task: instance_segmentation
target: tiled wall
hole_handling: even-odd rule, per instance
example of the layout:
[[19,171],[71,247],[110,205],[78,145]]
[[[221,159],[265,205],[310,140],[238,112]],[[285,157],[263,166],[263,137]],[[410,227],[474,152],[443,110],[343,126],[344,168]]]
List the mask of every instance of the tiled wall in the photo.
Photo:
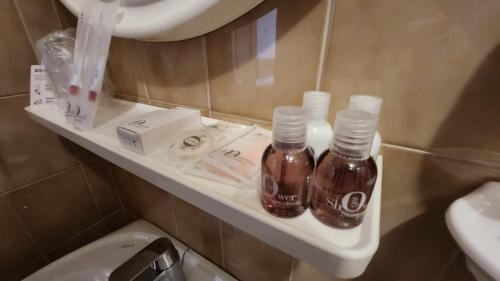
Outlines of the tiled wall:
[[[495,0],[444,1],[322,0],[267,0],[252,11],[233,22],[205,36],[179,42],[155,43],[121,39],[113,39],[109,65],[110,73],[122,98],[168,107],[179,104],[201,109],[204,114],[219,118],[269,125],[273,108],[278,105],[300,105],[303,90],[319,89],[333,92],[331,122],[335,111],[345,107],[351,94],[368,93],[384,97],[380,128],[384,142],[383,149],[384,161],[381,239],[379,249],[368,269],[358,280],[473,280],[465,269],[459,250],[444,225],[444,211],[452,201],[487,180],[500,180],[500,167],[469,160],[452,148],[463,147],[500,152],[500,94],[500,3]],[[17,225],[9,228],[25,234],[26,238],[17,244],[28,245],[15,265],[24,264],[29,259],[35,266],[48,260],[41,247],[56,242],[37,242],[43,235],[25,224],[38,219],[23,214],[25,203],[21,199],[37,187],[48,192],[63,184],[85,188],[78,179],[84,177],[84,161],[76,159],[60,144],[61,140],[27,120],[22,109],[28,98],[13,96],[27,91],[27,66],[35,60],[29,44],[52,27],[74,25],[74,18],[56,2],[57,19],[47,0],[0,0],[1,27],[6,40],[0,40],[1,60],[0,94],[8,96],[0,99],[1,113],[24,126],[6,125],[1,128],[19,139],[13,140],[3,132],[0,136],[2,157],[24,168],[8,177],[11,185],[26,185],[25,179],[35,180],[56,173],[50,180],[63,179],[63,183],[46,184],[38,183],[3,194],[7,217],[0,222]],[[333,280],[310,266],[295,259],[141,180],[113,165],[111,169],[129,218],[142,217],[163,228],[242,280],[285,280],[302,281]],[[45,146],[69,157],[67,165],[57,164],[64,156],[44,158],[40,151],[52,155]],[[14,154],[17,148],[27,150],[31,159],[2,156]],[[21,144],[33,139],[43,140],[43,150]],[[2,164],[0,183],[11,173],[4,172],[11,164]],[[14,263],[0,263],[0,270],[14,270]],[[99,222],[107,222],[93,212],[85,213]],[[0,253],[8,251],[12,245],[0,243]],[[40,245],[30,247],[26,241],[34,241]],[[39,131],[34,137],[27,128]],[[94,195],[97,208],[103,209]],[[11,235],[16,239],[23,239],[21,235]]]
[[24,111],[24,107],[29,105],[29,66],[37,63],[31,44],[48,32],[61,27],[51,1],[45,0],[0,0],[0,31],[2,35],[0,44],[0,280],[18,280],[48,263],[85,244],[96,239],[125,224],[126,218],[107,163],[102,159],[87,152],[31,121]]

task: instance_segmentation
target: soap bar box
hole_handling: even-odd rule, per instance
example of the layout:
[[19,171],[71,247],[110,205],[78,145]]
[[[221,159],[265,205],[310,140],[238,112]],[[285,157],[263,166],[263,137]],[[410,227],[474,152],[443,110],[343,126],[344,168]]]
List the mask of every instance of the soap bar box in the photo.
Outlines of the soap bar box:
[[141,154],[146,155],[158,149],[170,139],[182,131],[188,128],[197,127],[201,126],[201,122],[200,111],[188,108],[176,107],[176,108],[165,110],[157,110],[137,116],[121,123],[117,128],[117,133],[122,146],[130,150]]

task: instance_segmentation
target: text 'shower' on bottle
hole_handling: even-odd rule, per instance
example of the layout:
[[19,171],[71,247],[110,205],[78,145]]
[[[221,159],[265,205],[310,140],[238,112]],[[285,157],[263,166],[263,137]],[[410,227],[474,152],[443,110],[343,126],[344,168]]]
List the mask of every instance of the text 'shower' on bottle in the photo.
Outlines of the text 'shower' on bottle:
[[312,151],[306,147],[305,143],[306,137],[306,116],[303,108],[292,106],[276,107],[273,114],[273,139],[272,143],[265,151],[262,158],[261,193],[260,197],[262,205],[266,210],[273,215],[280,217],[294,217],[300,215],[308,208],[313,177],[315,163]]
[[377,176],[377,169],[375,161],[369,155],[372,142],[378,123],[378,116],[369,112],[355,111],[341,111],[337,113],[334,128],[334,134],[329,152],[323,154],[318,161],[316,170],[311,202],[311,211],[316,218],[327,225],[339,228],[351,228],[360,224],[370,199]]

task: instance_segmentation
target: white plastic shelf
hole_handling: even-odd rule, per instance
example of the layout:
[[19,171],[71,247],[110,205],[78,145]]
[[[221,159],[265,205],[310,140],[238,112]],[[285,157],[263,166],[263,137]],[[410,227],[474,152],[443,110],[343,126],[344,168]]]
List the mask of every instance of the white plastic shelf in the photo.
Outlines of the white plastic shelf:
[[[362,274],[376,251],[379,243],[379,232],[382,174],[382,156],[377,159],[379,174],[363,223],[354,229],[344,230],[327,227],[315,219],[309,211],[296,218],[282,219],[270,215],[261,207],[257,194],[257,190],[243,189],[186,175],[169,166],[147,156],[143,156],[127,150],[120,145],[115,130],[117,124],[126,119],[143,113],[163,108],[119,100],[113,100],[107,108],[99,111],[96,127],[93,131],[76,130],[72,124],[68,123],[63,115],[55,111],[34,107],[25,109],[34,120],[62,136],[78,144],[153,184],[269,244],[334,276],[345,278],[352,278]],[[203,118],[203,123],[211,123],[213,119]]]

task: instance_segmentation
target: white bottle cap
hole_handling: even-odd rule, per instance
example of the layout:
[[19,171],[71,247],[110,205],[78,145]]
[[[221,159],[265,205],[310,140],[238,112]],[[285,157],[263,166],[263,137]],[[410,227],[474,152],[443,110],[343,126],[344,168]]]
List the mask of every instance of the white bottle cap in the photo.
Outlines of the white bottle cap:
[[378,115],[380,111],[382,103],[382,98],[376,96],[364,95],[351,95],[349,103],[348,110],[356,110],[363,111]]
[[272,129],[273,135],[273,141],[292,144],[305,143],[306,137],[306,131],[307,127],[305,111],[302,107],[294,106],[281,106],[275,108],[273,114],[273,125]]
[[360,158],[364,159],[368,158],[374,135],[377,129],[378,121],[378,116],[374,114],[365,111],[351,110],[344,111],[339,111],[336,115],[333,140],[330,148],[346,156]]
[[331,94],[327,92],[317,91],[305,91],[303,97],[303,108],[305,109],[307,116],[309,120],[322,119],[327,119],[330,105]]

